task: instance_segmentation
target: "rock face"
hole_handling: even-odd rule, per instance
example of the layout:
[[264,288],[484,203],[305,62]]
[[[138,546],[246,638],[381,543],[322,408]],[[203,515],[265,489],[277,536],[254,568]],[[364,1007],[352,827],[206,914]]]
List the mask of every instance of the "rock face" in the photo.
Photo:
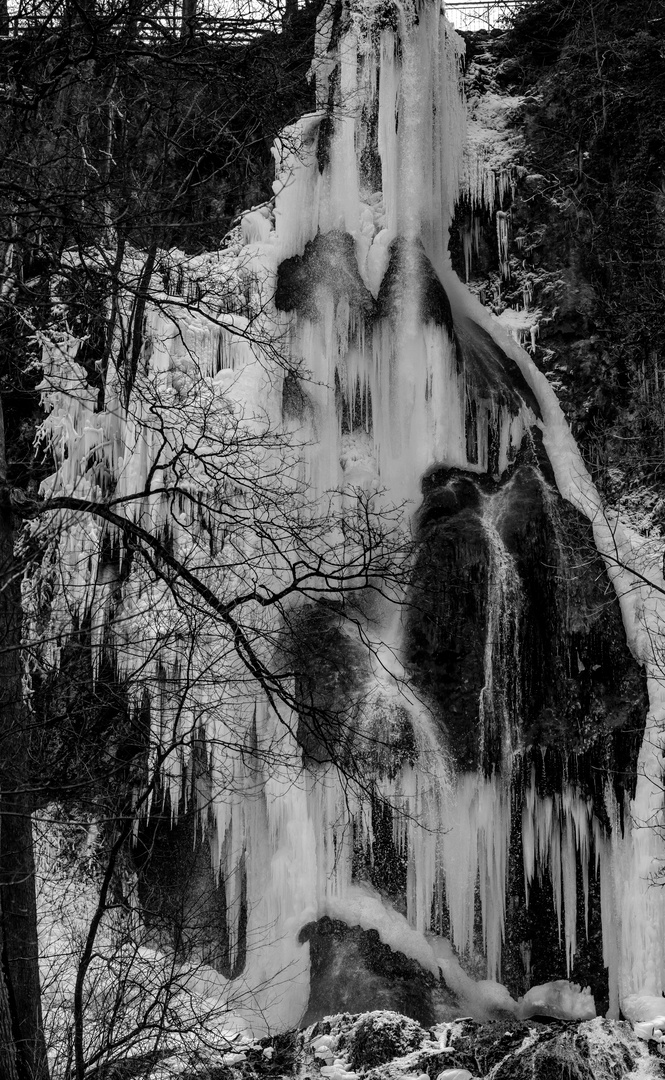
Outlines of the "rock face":
[[[575,1025],[552,1022],[532,1026],[521,1022],[508,1029],[503,1025],[475,1026],[467,1020],[456,1026],[450,1041],[456,1061],[464,1061],[476,1077],[492,1076],[492,1080],[525,1080],[537,1077],[541,1080],[598,1080],[602,1077],[630,1076],[638,1060],[644,1057],[642,1049],[627,1025],[600,1020]],[[659,1062],[654,1061],[656,1075]]]
[[344,922],[325,917],[305,927],[300,934],[301,941],[309,941],[311,964],[311,991],[308,1010],[303,1019],[305,1025],[332,1011],[353,1012],[360,1010],[371,1000],[376,1007],[398,1011],[404,1020],[408,1017],[427,1025],[434,1022],[438,982],[431,972],[425,970],[416,962],[382,943],[376,931],[347,926]]
[[[451,746],[461,769],[500,768],[505,725],[501,713],[511,715],[517,744],[549,754],[548,775],[567,773],[592,797],[599,795],[598,778],[608,766],[620,792],[632,785],[645,701],[640,675],[627,650],[619,605],[608,591],[602,562],[596,553],[588,523],[559,498],[536,454],[527,450],[500,484],[486,477],[474,478],[458,470],[434,469],[423,479],[423,502],[418,516],[420,548],[414,576],[413,601],[409,615],[409,664],[420,687],[435,699],[451,736]],[[487,686],[487,642],[495,631],[494,618],[505,623],[494,639],[496,678],[491,690]],[[477,734],[478,702],[484,694],[488,736],[482,744]],[[532,764],[527,753],[526,774]]]

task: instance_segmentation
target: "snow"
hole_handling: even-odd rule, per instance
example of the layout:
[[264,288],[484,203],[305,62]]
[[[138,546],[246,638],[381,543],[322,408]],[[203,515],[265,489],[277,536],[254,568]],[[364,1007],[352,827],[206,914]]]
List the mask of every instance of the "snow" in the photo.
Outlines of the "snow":
[[535,351],[542,311],[538,308],[530,309],[526,307],[519,309],[506,307],[497,317],[500,322],[508,331],[520,346],[528,346],[531,352]]
[[595,1003],[589,987],[582,989],[579,985],[563,980],[557,980],[544,984],[532,987],[520,1000],[518,1014],[522,1019],[539,1014],[569,1021],[588,1020],[596,1017]]
[[622,999],[622,1010],[627,1020],[637,1022],[641,1021],[648,1022],[661,1017],[665,1011],[665,999],[662,995],[656,996],[644,994],[629,994]]
[[633,1030],[637,1037],[646,1041],[652,1040],[659,1043],[665,1042],[665,1016],[661,1015],[653,1020],[646,1022],[638,1022],[633,1025]]

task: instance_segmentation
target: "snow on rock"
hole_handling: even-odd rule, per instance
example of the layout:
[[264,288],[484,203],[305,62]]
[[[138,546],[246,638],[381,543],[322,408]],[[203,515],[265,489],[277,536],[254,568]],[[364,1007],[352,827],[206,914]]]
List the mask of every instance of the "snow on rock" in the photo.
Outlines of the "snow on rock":
[[497,317],[500,323],[504,326],[519,345],[528,347],[534,353],[538,336],[540,320],[542,316],[541,310],[537,308],[531,309],[527,308],[515,309],[507,307]]
[[665,997],[638,993],[625,996],[622,1000],[622,1010],[626,1019],[634,1022],[651,1021],[662,1017],[665,1012]]
[[589,987],[583,989],[578,985],[565,980],[556,980],[548,983],[532,987],[519,1002],[518,1015],[524,1019],[536,1015],[543,1015],[565,1020],[588,1020],[596,1017],[595,1003]]
[[[511,185],[511,171],[521,156],[522,144],[521,136],[511,124],[511,116],[523,103],[524,98],[504,94],[491,90],[478,94],[470,90],[468,100],[469,121],[468,138],[465,148],[465,184],[475,205],[492,210],[496,199],[500,206]],[[466,82],[472,85],[477,61],[471,63]]]
[[379,1066],[395,1058],[400,1058],[421,1047],[428,1035],[418,1022],[398,1013],[387,1011],[376,1011],[363,1014],[356,1019],[345,1040],[352,1068],[363,1069]]
[[[405,1053],[403,1034],[413,1022],[394,1013],[377,1011],[360,1016],[329,1016],[309,1031],[315,1032],[322,1026],[331,1033],[328,1037],[338,1049],[338,1080],[349,1076],[348,1063],[362,1035],[369,1035],[367,1060],[357,1066],[357,1072],[374,1080],[451,1080],[531,1080],[535,1078],[564,1077],[568,1080],[650,1080],[662,1076],[663,1057],[634,1033],[629,1024],[597,1018],[582,1022],[532,1024],[515,1018],[486,1024],[464,1018],[436,1029],[438,1040],[431,1040],[423,1030],[415,1038],[416,1048]],[[300,1067],[315,1079],[317,1073],[330,1078],[333,1074],[329,1068],[319,1069],[306,1054],[319,1041],[315,1035],[311,1042],[306,1031],[304,1039],[305,1056]]]
[[633,1024],[633,1030],[637,1037],[646,1041],[652,1040],[659,1043],[665,1043],[665,1016],[660,1016],[651,1021]]

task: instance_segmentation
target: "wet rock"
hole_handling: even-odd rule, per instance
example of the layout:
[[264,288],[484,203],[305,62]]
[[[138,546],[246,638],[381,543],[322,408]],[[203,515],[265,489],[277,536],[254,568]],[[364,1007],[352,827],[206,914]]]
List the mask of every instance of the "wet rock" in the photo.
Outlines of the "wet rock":
[[473,320],[456,312],[454,319],[455,338],[460,358],[464,365],[468,385],[476,398],[492,402],[497,405],[506,407],[516,416],[526,404],[536,416],[540,416],[540,409],[534,395],[514,360],[505,353],[486,330]]
[[[315,923],[307,924],[300,933],[300,941],[309,941],[312,972],[310,998],[303,1025],[335,1012],[357,1013],[363,1011],[369,1000],[376,1007],[392,1011],[386,1015],[402,1015],[424,1024],[434,1021],[433,1000],[435,979],[432,973],[421,968],[418,963],[381,942],[376,931],[367,931],[324,916]],[[391,882],[389,867],[385,867],[383,885],[386,890],[403,887],[404,868],[397,858]]]
[[389,246],[390,258],[389,263],[380,288],[377,300],[378,316],[398,322],[402,320],[406,309],[416,301],[418,306],[418,317],[424,323],[431,321],[446,328],[451,337],[453,336],[453,319],[449,300],[445,290],[420,241],[397,237]]
[[621,1080],[636,1071],[642,1076],[660,1076],[660,1058],[654,1059],[639,1043],[627,1023],[597,1019],[576,1024],[555,1021],[545,1024],[526,1022],[477,1024],[468,1020],[452,1025],[449,1043],[457,1052],[462,1051],[473,1064],[472,1071],[477,1077],[489,1077],[493,1080],[561,1080]]
[[349,234],[335,229],[325,234],[320,234],[306,245],[303,255],[283,260],[278,269],[275,305],[280,310],[297,312],[301,317],[315,321],[320,318],[319,295],[320,289],[331,294],[336,305],[344,298],[353,312],[371,318],[374,312],[375,301],[363,282],[358,269],[353,237]]

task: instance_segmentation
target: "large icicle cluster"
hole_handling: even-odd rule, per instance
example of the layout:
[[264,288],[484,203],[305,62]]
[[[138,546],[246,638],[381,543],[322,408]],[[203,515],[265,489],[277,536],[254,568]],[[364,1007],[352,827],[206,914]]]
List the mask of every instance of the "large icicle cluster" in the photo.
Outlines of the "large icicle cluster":
[[[44,341],[44,438],[57,464],[44,494],[102,503],[156,537],[224,603],[248,593],[243,632],[269,670],[281,648],[284,608],[258,602],[286,582],[304,550],[317,555],[333,577],[344,570],[355,491],[382,507],[418,504],[421,477],[434,464],[500,478],[541,410],[544,440],[562,495],[589,517],[621,599],[631,648],[649,666],[652,704],[633,809],[634,827],[608,841],[584,796],[570,783],[549,799],[528,788],[521,819],[526,888],[547,868],[569,965],[576,950],[577,866],[587,898],[592,857],[601,876],[606,957],[616,1009],[619,992],[662,989],[665,972],[665,920],[657,891],[647,886],[662,850],[655,824],[662,824],[663,687],[653,642],[662,629],[659,600],[623,563],[651,576],[616,523],[608,522],[546,379],[451,272],[447,233],[462,185],[473,204],[494,202],[497,182],[463,157],[466,123],[459,65],[463,44],[433,2],[418,7],[367,2],[338,10],[328,5],[320,17],[316,54],[317,112],[302,118],[277,142],[275,200],[245,215],[229,249],[194,261],[176,252],[160,254],[149,276],[150,295],[137,327],[136,286],[147,262],[138,252],[124,258],[114,340],[100,385],[87,376],[63,306],[61,332]],[[153,752],[175,746],[160,768],[174,815],[191,780],[192,759],[179,743],[203,746],[206,762],[198,792],[216,870],[225,890],[231,961],[245,932],[248,959],[241,980],[249,1014],[273,1027],[295,1025],[308,1002],[308,946],[297,939],[304,924],[328,913],[377,928],[387,940],[438,972],[437,950],[426,941],[434,913],[448,913],[451,941],[460,954],[474,950],[475,897],[479,894],[488,977],[500,976],[513,807],[509,775],[518,747],[519,684],[510,678],[522,602],[511,559],[496,529],[497,502],[488,501],[482,522],[490,553],[484,685],[479,703],[480,738],[501,745],[502,768],[454,776],[442,730],[407,684],[395,615],[356,616],[361,641],[373,641],[358,697],[349,706],[360,744],[387,746],[387,757],[363,787],[333,764],[303,763],[296,712],[274,706],[238,653],[235,632],[173,578],[127,555],[120,523],[64,509],[54,512],[47,568],[56,578],[50,612],[56,640],[89,614],[96,643],[111,643],[120,672],[152,702]],[[406,915],[401,915],[354,870],[354,851],[373,851],[372,802],[378,797],[393,808],[393,845],[406,867]],[[390,760],[399,715],[414,733],[410,754]],[[516,392],[497,368],[497,343],[522,376]]]

